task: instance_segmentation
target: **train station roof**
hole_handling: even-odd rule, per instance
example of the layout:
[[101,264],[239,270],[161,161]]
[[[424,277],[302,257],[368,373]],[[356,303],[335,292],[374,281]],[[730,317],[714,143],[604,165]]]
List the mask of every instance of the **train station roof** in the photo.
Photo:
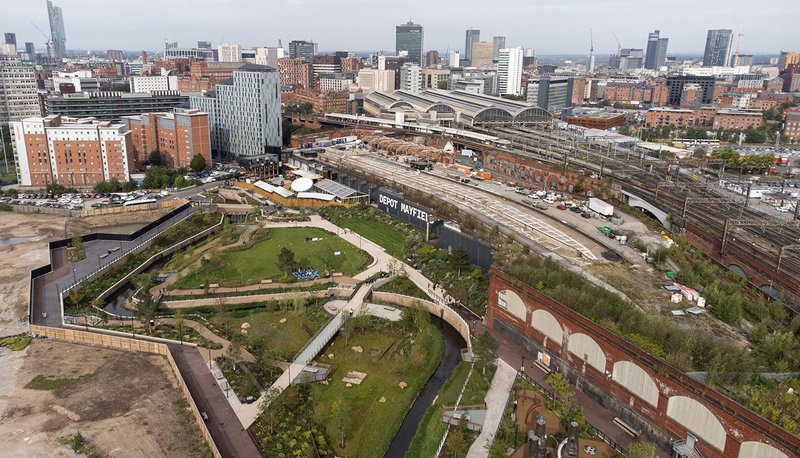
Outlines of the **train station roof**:
[[419,92],[400,90],[392,92],[373,92],[367,95],[365,101],[387,112],[412,111],[419,113],[452,113],[473,122],[539,122],[550,121],[554,118],[548,111],[527,103],[493,96],[462,91],[451,91],[430,89]]

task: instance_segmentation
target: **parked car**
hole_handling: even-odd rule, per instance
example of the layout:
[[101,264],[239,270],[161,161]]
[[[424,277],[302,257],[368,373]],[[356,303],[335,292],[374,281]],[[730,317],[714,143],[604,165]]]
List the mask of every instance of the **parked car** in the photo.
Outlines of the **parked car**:
[[567,207],[562,203],[560,204],[559,204],[555,207],[558,208],[560,210],[566,210]]

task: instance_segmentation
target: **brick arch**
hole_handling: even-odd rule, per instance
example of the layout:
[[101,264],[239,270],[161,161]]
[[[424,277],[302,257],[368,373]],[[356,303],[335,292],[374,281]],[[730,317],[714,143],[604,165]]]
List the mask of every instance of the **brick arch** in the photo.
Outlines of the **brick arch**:
[[582,333],[574,333],[569,336],[567,346],[569,351],[582,360],[602,373],[605,373],[606,361],[606,356],[599,344],[591,337]]
[[741,444],[738,456],[740,458],[749,458],[753,457],[764,458],[789,458],[787,455],[771,445],[754,441],[748,441]]
[[667,409],[667,416],[672,419],[715,448],[724,452],[727,438],[727,434],[719,419],[715,416],[713,412],[700,402],[688,396],[673,396],[669,398]]
[[644,369],[632,362],[628,361],[619,361],[613,364],[612,375],[612,380],[627,389],[628,391],[654,407],[658,406],[659,392],[657,386],[652,378]]
[[505,289],[498,292],[498,304],[507,310],[517,318],[523,321],[527,321],[527,310],[524,302],[520,296],[513,291]]
[[559,322],[550,312],[542,309],[537,309],[532,312],[531,319],[531,326],[553,341],[562,346],[563,338],[563,331]]

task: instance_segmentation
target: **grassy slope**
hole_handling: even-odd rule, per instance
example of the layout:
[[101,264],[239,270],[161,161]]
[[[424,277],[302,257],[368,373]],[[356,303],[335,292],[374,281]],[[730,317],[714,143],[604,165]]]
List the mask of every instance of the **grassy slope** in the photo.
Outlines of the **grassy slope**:
[[405,258],[405,238],[403,234],[389,225],[379,221],[352,217],[346,217],[337,221],[338,225],[352,230],[373,242],[385,248],[388,254],[402,260]]
[[[298,265],[302,267],[312,267],[322,274],[327,270],[352,276],[364,269],[371,261],[368,254],[335,235],[316,228],[274,228],[268,230],[267,239],[257,243],[246,249],[225,252],[208,261],[202,267],[176,282],[174,288],[197,288],[202,284],[218,283],[222,286],[237,286],[254,283],[267,278],[276,279],[282,275],[277,263],[278,253],[282,247],[288,247],[293,251]],[[317,237],[323,239],[315,242],[305,242],[306,237]],[[333,252],[340,252],[340,256],[335,256]]]
[[[354,333],[346,346],[343,338],[337,338],[322,354],[335,354],[333,361],[324,356],[321,360],[333,366],[329,385],[314,385],[312,391],[315,402],[315,414],[324,419],[330,406],[337,399],[349,398],[353,421],[353,427],[344,449],[336,448],[338,456],[374,457],[383,455],[419,391],[435,369],[443,353],[443,343],[438,330],[428,322],[424,332],[429,333],[434,343],[427,353],[428,359],[424,367],[417,368],[403,363],[404,357],[388,354],[380,361],[369,353],[371,349],[381,352],[399,338],[400,334],[389,331],[372,331],[365,334]],[[348,388],[341,380],[351,370],[368,373],[362,384]],[[360,345],[365,352],[359,354],[350,348]],[[402,380],[409,386],[401,390],[398,385]],[[334,431],[333,425],[323,420],[329,431]],[[387,398],[385,403],[378,402],[381,397]]]

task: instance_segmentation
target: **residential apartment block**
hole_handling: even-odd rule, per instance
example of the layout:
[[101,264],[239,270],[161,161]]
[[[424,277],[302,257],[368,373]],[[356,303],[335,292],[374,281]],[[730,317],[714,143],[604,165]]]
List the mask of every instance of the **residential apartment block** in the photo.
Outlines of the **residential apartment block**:
[[759,127],[763,121],[761,110],[749,110],[723,109],[716,112],[713,122],[713,129],[717,130],[722,129],[733,129],[744,130]]
[[139,164],[147,160],[150,153],[157,151],[161,156],[163,166],[174,168],[189,167],[193,157],[199,155],[203,156],[207,166],[211,166],[211,152],[209,122],[209,117],[207,113],[191,110],[178,110],[174,113],[151,113],[133,116],[126,116],[121,120],[131,132],[132,154],[135,162]]
[[33,67],[23,65],[17,57],[7,56],[0,56],[0,124],[4,124],[10,121],[20,120],[28,117],[41,115],[35,76]]
[[252,64],[245,64],[233,73],[233,79],[222,81],[214,90],[190,98],[190,107],[208,113],[211,136],[211,148],[219,154],[231,153],[238,156],[251,157],[279,154],[282,143],[280,89],[280,80],[278,71],[269,67]]
[[33,117],[11,122],[10,127],[19,185],[43,187],[53,183],[57,183],[71,187],[86,187],[93,186],[101,181],[115,179],[126,182],[129,178],[129,171],[133,162],[131,136],[125,125],[91,119],[79,119],[63,118],[58,115],[43,117]]
[[312,88],[314,81],[312,64],[301,58],[279,58],[277,68],[279,73],[280,85],[283,87],[296,86],[300,86],[304,88]]
[[668,104],[669,100],[669,90],[666,85],[659,83],[655,84],[640,82],[608,82],[605,87],[604,98],[613,104],[619,102],[619,103],[636,105],[645,104],[651,104],[655,106],[664,106]]

